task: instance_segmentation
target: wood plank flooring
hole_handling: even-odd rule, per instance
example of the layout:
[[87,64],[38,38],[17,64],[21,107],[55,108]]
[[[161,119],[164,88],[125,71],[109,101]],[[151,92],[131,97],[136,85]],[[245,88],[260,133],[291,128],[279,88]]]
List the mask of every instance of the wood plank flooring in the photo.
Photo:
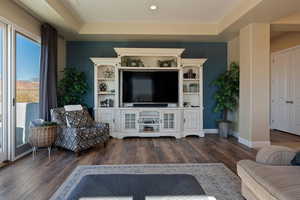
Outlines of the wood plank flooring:
[[[0,199],[11,200],[19,199],[38,200],[48,199],[58,188],[73,170],[77,165],[93,165],[116,164],[137,164],[170,163],[208,163],[221,162],[236,173],[236,163],[242,159],[255,159],[256,151],[238,143],[235,138],[225,139],[220,138],[216,135],[209,135],[204,138],[190,137],[178,140],[171,138],[135,138],[120,140],[112,138],[106,148],[100,147],[94,148],[84,153],[81,157],[76,157],[73,153],[60,150],[54,150],[52,154],[52,160],[48,160],[47,151],[43,150],[39,151],[37,157],[34,161],[30,155],[0,170]],[[282,139],[286,145],[289,142],[299,141],[300,146],[300,137],[274,132],[271,139],[278,145]]]

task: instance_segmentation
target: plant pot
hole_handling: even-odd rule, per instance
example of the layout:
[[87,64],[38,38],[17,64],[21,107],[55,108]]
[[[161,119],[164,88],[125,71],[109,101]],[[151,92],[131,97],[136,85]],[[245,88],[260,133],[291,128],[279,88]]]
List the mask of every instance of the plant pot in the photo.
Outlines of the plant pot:
[[219,123],[218,121],[219,131],[219,135],[224,138],[228,138],[230,130],[230,122],[228,121],[220,121]]

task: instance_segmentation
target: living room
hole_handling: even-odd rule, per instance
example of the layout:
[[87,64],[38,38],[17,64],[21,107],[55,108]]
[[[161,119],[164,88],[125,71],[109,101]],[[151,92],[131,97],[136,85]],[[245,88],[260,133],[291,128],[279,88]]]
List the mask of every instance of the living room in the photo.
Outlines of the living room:
[[0,9],[1,126],[0,139],[0,199],[163,199],[167,200],[178,199],[202,200],[209,199],[300,199],[299,178],[300,152],[300,91],[298,85],[300,54],[300,2],[293,0],[202,0],[165,0],[91,1],[69,0],[0,0]]

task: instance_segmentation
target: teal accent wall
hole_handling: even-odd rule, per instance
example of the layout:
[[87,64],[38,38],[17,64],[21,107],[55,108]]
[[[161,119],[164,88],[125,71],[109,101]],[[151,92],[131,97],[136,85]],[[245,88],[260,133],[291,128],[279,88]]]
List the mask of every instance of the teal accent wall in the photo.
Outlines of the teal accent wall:
[[216,120],[220,118],[220,113],[214,113],[213,110],[215,103],[213,97],[216,87],[211,86],[211,82],[227,69],[227,43],[208,43],[186,42],[104,42],[82,41],[69,41],[67,44],[67,67],[73,67],[85,72],[88,82],[89,90],[85,98],[85,103],[90,107],[94,107],[94,77],[93,64],[89,58],[92,57],[115,57],[117,56],[113,48],[117,47],[130,48],[186,48],[182,56],[184,58],[206,58],[208,59],[204,66],[203,76],[204,112],[204,129],[213,129],[217,127]]

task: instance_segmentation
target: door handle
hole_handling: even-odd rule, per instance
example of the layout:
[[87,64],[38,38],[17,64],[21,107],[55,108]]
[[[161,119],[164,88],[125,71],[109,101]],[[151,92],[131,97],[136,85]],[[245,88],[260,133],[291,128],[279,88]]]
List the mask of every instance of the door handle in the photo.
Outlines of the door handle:
[[295,103],[292,101],[286,101],[286,103],[291,104]]

